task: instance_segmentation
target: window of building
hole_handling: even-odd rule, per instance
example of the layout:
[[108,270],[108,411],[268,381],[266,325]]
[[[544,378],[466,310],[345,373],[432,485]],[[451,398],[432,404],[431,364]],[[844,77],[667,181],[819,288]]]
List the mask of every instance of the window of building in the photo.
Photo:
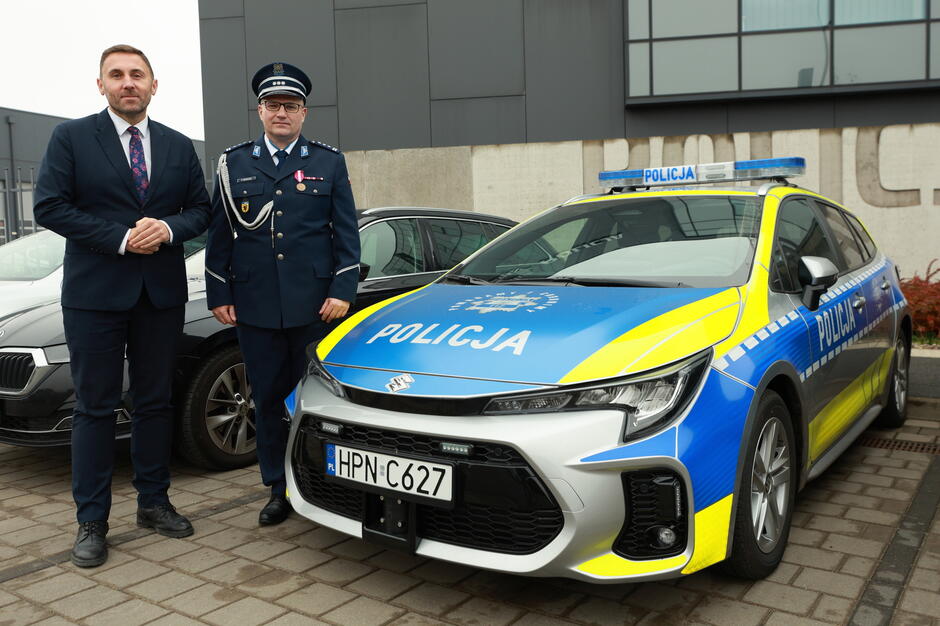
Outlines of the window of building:
[[835,24],[839,25],[884,22],[924,19],[926,15],[926,0],[834,0]]
[[627,7],[628,11],[627,18],[627,27],[626,31],[629,39],[645,39],[649,37],[649,4],[650,0],[629,0]]
[[628,49],[628,60],[629,74],[628,87],[630,96],[646,96],[650,95],[649,64],[649,55],[650,43],[639,43],[629,44]]
[[838,29],[834,33],[834,83],[841,84],[884,82],[925,79],[926,36],[923,24]]
[[737,0],[656,0],[651,3],[652,10],[653,38],[735,33],[738,29]]
[[822,86],[829,84],[829,32],[824,30],[774,34],[750,35],[742,37],[742,89],[765,89]]
[[737,52],[737,37],[722,37],[716,38],[663,41],[653,43],[653,87],[655,95],[731,91],[738,89]]
[[776,30],[815,27],[821,27],[829,24],[829,0],[787,0],[783,3],[779,0],[742,0],[741,9],[741,27],[742,31]]

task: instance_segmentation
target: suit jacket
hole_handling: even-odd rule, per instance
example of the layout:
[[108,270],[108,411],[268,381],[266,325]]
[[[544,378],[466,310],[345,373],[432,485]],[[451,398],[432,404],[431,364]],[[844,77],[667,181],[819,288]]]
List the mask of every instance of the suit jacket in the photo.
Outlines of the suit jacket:
[[[258,140],[234,146],[225,152],[234,207],[226,208],[218,175],[213,196],[206,257],[207,307],[235,304],[237,321],[264,328],[285,328],[306,325],[319,319],[319,310],[325,298],[332,297],[353,302],[356,295],[360,249],[356,212],[345,159],[337,149],[300,136],[281,168],[276,168],[262,135]],[[251,224],[268,201],[273,203],[270,216],[254,230],[246,229],[231,212]]]
[[[106,109],[98,114],[62,123],[55,128],[40,168],[36,184],[34,214],[37,223],[67,238],[62,289],[62,306],[82,309],[115,311],[132,309],[144,287],[152,303],[158,308],[168,308],[186,303],[187,291],[182,243],[205,231],[209,218],[209,200],[201,167],[190,139],[180,133],[154,121],[149,121],[151,151],[150,184],[146,200],[141,204],[137,197],[130,167],[111,118]],[[173,243],[164,243],[153,255],[119,254],[119,248],[128,229],[144,216],[164,220],[172,231]]]

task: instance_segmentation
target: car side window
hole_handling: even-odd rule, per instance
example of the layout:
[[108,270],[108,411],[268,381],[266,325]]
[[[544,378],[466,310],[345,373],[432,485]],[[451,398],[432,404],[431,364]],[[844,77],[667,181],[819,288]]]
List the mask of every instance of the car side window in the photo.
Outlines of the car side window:
[[452,268],[478,249],[487,243],[490,239],[483,230],[483,226],[478,222],[466,220],[455,220],[434,218],[425,220],[429,230],[435,256],[443,269]]
[[866,261],[871,259],[874,255],[877,248],[874,242],[860,221],[854,216],[848,213],[843,213],[843,215],[852,227],[858,238],[867,252]]
[[842,211],[828,205],[820,204],[828,224],[835,237],[837,246],[846,261],[849,270],[854,270],[865,264],[866,258],[866,253],[860,246],[852,230],[842,217]]
[[360,232],[361,252],[361,262],[370,265],[368,278],[375,278],[402,275],[425,271],[426,265],[417,223],[415,219],[406,218],[381,221],[368,225]]
[[510,229],[512,227],[506,225],[484,222],[482,224],[485,232],[490,240],[494,239]]
[[799,287],[800,257],[805,256],[817,256],[829,259],[841,270],[845,269],[841,258],[836,253],[813,207],[813,202],[806,198],[792,198],[784,201],[778,213],[777,225],[771,261],[772,271],[776,278],[772,277],[771,288],[777,291],[793,291]]

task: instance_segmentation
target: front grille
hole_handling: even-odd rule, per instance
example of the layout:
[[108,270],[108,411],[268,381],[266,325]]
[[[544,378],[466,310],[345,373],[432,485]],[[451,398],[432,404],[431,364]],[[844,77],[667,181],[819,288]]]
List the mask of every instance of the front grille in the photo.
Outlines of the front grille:
[[454,398],[422,397],[376,392],[343,385],[343,389],[348,401],[359,405],[391,411],[446,416],[480,415],[489,401],[490,397],[468,398]]
[[64,417],[68,416],[71,412],[65,413],[54,413],[50,415],[38,416],[26,416],[12,415],[6,412],[0,412],[0,428],[21,431],[49,431],[55,428]]
[[[614,545],[614,552],[630,559],[662,558],[679,554],[685,550],[688,531],[688,507],[684,483],[678,474],[669,469],[656,469],[647,471],[626,472],[622,474],[625,503],[625,518],[623,527]],[[670,546],[658,546],[655,536],[656,528],[667,527],[676,534],[676,542]]]
[[563,515],[555,499],[518,451],[509,446],[484,442],[446,439],[450,443],[468,443],[473,447],[469,458],[458,458],[440,452],[441,438],[342,423],[340,435],[327,435],[318,429],[318,418],[304,415],[293,452],[292,465],[299,489],[304,499],[326,510],[358,520],[363,520],[364,500],[363,491],[325,479],[323,445],[325,440],[380,452],[439,461],[444,460],[455,465],[455,505],[452,510],[416,503],[417,532],[420,537],[471,548],[511,554],[532,554],[549,544],[563,528]]
[[25,388],[35,368],[34,360],[32,355],[28,353],[7,352],[5,353],[0,353],[0,389],[7,391],[19,391]]

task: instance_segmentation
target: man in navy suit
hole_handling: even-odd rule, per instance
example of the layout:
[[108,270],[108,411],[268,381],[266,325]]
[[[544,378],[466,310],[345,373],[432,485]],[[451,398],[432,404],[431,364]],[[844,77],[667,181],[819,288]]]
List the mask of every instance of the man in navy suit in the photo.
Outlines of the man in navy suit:
[[257,110],[265,132],[259,139],[231,147],[220,156],[206,255],[207,304],[218,321],[236,326],[254,401],[257,450],[263,483],[271,488],[270,500],[259,513],[260,525],[278,524],[289,515],[284,468],[288,429],[283,402],[302,376],[306,362],[306,347],[324,335],[330,322],[345,316],[357,292],[360,248],[355,207],[345,160],[336,148],[303,138],[301,131],[307,111],[305,102],[312,83],[303,71],[286,63],[272,63],[258,70],[251,83],[259,102]]
[[105,562],[114,457],[115,411],[120,404],[126,354],[133,405],[131,450],[138,501],[137,524],[167,536],[182,537],[194,533],[189,521],[175,511],[167,496],[172,428],[171,386],[177,345],[182,332],[187,291],[182,243],[204,231],[209,219],[209,203],[201,168],[190,138],[146,117],[148,105],[158,86],[150,64],[143,51],[121,44],[103,51],[97,83],[109,106],[101,113],[60,124],[53,132],[36,181],[34,214],[38,224],[67,237],[61,305],[77,400],[72,423],[73,490],[79,527],[70,560],[80,567],[94,567]]

